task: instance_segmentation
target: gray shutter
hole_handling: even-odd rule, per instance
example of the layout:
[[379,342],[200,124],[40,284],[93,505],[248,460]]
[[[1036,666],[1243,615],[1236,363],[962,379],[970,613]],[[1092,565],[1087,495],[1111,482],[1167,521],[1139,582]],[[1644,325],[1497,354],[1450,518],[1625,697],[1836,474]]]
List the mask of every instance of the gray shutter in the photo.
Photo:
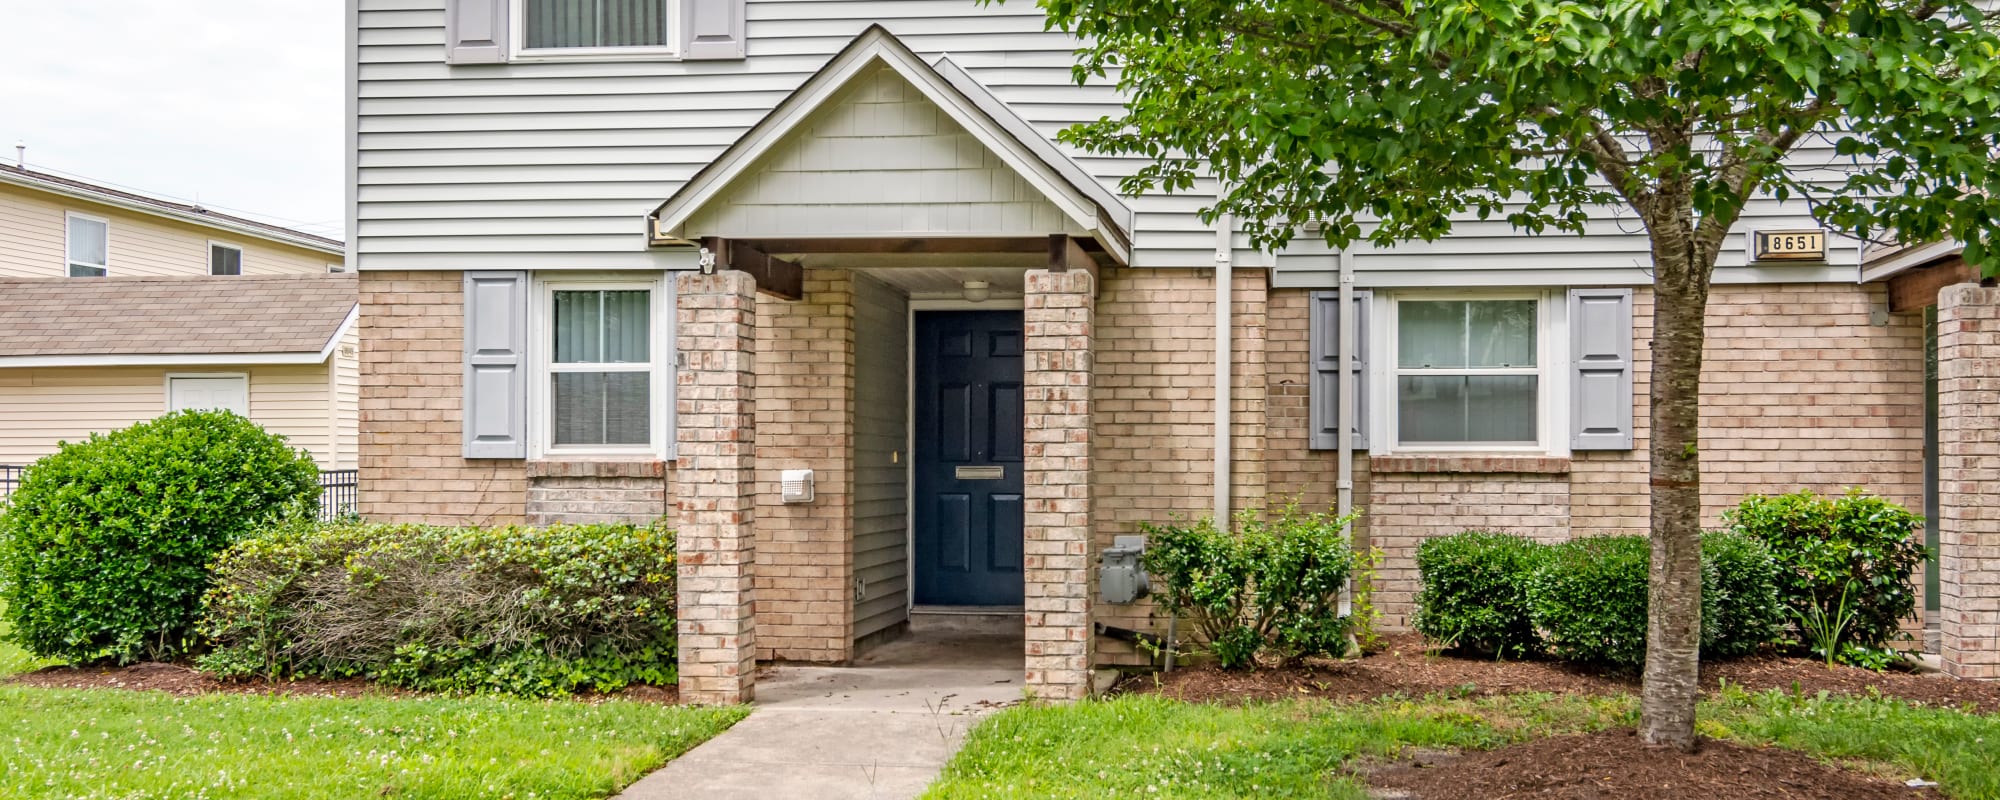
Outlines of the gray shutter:
[[526,457],[527,390],[526,335],[528,307],[528,273],[519,271],[465,272],[465,329],[463,404],[463,457],[512,459]]
[[[1310,370],[1308,393],[1309,450],[1338,450],[1339,391],[1338,334],[1340,328],[1339,291],[1319,291],[1310,293],[1309,308]],[[1369,379],[1368,370],[1369,310],[1373,293],[1357,290],[1354,294],[1356,318],[1356,337],[1349,369],[1354,381],[1353,395],[1355,406],[1352,446],[1357,450],[1367,449]]]
[[745,15],[746,0],[683,0],[682,57],[686,60],[725,60],[744,59],[746,54]]
[[1572,362],[1571,389],[1571,448],[1575,450],[1628,450],[1634,448],[1633,421],[1633,348],[1632,290],[1628,288],[1571,289],[1568,296]]
[[509,39],[508,25],[510,0],[446,0],[446,60],[449,65],[505,63]]

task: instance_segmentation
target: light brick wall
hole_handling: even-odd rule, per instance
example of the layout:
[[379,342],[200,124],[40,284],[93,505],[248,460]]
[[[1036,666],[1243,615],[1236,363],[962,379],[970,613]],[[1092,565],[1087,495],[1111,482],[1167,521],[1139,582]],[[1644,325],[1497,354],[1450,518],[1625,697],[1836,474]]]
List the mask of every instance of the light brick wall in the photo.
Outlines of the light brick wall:
[[[758,296],[757,375],[757,595],[759,659],[841,662],[852,657],[853,516],[851,506],[854,422],[854,317],[851,273],[844,270],[806,270],[803,299],[793,302],[762,295]],[[816,498],[811,504],[783,504],[780,499],[780,471],[799,468],[815,470]]]
[[[1703,440],[1704,525],[1718,525],[1720,514],[1750,492],[1777,493],[1807,488],[1829,493],[1860,485],[1916,510],[1922,503],[1923,380],[1922,322],[1918,314],[1892,314],[1885,325],[1874,325],[1870,313],[1885,308],[1882,286],[1816,285],[1716,286],[1711,299],[1704,373]],[[1568,475],[1432,474],[1372,474],[1367,455],[1356,457],[1357,505],[1365,510],[1362,532],[1387,552],[1380,603],[1393,624],[1406,615],[1415,580],[1414,547],[1425,538],[1475,528],[1511,530],[1543,538],[1647,532],[1650,527],[1647,456],[1652,292],[1635,291],[1635,450],[1574,453]],[[1307,450],[1306,419],[1308,348],[1305,290],[1273,290],[1269,304],[1267,454],[1271,503],[1296,496],[1315,504],[1333,501],[1335,453]]]
[[1719,286],[1712,296],[1703,377],[1702,467],[1704,520],[1712,524],[1747,493],[1778,493],[1807,488],[1835,494],[1855,485],[1922,512],[1924,400],[1923,327],[1921,314],[1892,314],[1884,327],[1871,324],[1871,312],[1886,311],[1886,288],[1880,285]]
[[1027,272],[1024,302],[1024,561],[1027,689],[1043,699],[1074,700],[1089,695],[1094,661],[1092,546],[1094,509],[1102,506],[1094,492],[1106,473],[1096,472],[1093,379],[1094,332],[1099,329],[1093,313],[1094,277],[1085,271],[1055,273],[1039,270]]
[[528,462],[528,495],[526,511],[529,525],[547,525],[557,523],[615,523],[645,525],[669,515],[671,491],[668,466],[660,460],[616,461],[542,460]]
[[758,381],[755,347],[758,323],[754,280],[743,272],[725,271],[711,275],[677,274],[678,348],[687,363],[677,376],[677,518],[680,696],[689,703],[734,704],[754,700],[756,629],[754,580],[756,569],[756,389]]
[[2000,493],[1994,489],[2000,485],[2000,289],[1965,284],[1942,289],[1938,306],[1940,565],[1940,628],[1944,671],[1961,678],[2000,679]]
[[359,513],[369,519],[444,524],[511,524],[525,521],[527,486],[525,462],[518,460],[469,460],[462,458],[463,274],[458,272],[370,272],[359,274],[360,346]]

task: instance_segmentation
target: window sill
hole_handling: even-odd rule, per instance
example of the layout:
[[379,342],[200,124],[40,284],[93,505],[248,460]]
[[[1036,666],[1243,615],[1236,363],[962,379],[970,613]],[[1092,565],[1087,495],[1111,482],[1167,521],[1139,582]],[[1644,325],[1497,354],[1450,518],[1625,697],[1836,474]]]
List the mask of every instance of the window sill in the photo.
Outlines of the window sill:
[[671,52],[648,51],[636,52],[599,52],[570,54],[542,52],[514,54],[507,58],[507,63],[516,64],[562,63],[666,62],[679,62],[685,59],[679,54]]
[[1565,475],[1571,472],[1571,460],[1567,457],[1459,454],[1455,455],[1392,455],[1370,456],[1369,471],[1373,474],[1522,474]]
[[528,478],[665,478],[668,472],[666,461],[652,456],[575,456],[532,459],[527,462]]

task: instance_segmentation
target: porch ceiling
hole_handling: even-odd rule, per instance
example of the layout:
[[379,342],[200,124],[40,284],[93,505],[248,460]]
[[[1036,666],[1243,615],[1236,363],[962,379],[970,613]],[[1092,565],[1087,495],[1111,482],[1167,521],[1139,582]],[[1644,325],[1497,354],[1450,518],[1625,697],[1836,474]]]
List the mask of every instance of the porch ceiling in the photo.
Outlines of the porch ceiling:
[[990,267],[956,268],[906,267],[902,268],[864,268],[854,270],[895,287],[913,296],[953,296],[962,293],[964,281],[986,281],[995,296],[1020,295],[1025,289],[1025,270],[1020,268],[1000,268]]

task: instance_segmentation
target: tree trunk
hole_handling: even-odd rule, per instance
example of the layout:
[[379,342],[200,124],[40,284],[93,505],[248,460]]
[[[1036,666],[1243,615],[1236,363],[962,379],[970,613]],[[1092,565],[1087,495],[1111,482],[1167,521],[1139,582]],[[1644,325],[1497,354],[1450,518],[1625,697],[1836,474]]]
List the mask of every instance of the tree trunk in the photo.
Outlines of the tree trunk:
[[1649,582],[1648,643],[1644,673],[1640,734],[1644,743],[1692,751],[1696,745],[1694,726],[1697,695],[1701,617],[1700,486],[1698,440],[1701,372],[1710,271],[1690,230],[1679,226],[1657,226],[1652,232],[1656,282],[1650,399],[1651,555]]

